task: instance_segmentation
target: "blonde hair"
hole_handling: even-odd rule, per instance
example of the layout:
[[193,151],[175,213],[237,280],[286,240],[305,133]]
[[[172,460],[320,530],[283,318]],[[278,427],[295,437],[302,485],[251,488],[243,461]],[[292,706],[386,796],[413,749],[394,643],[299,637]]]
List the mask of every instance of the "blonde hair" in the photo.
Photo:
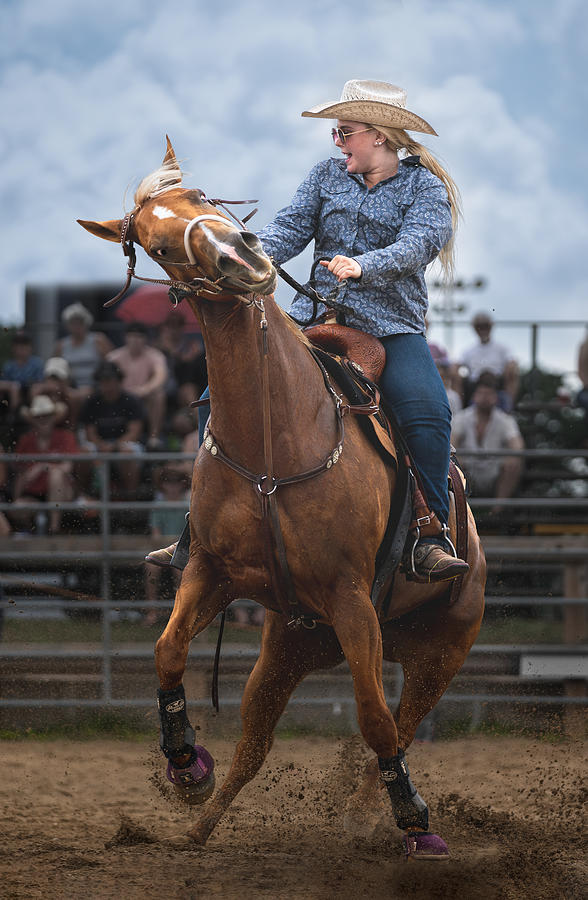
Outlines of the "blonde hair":
[[411,138],[407,132],[401,129],[396,129],[380,125],[372,125],[372,127],[386,136],[386,142],[389,148],[396,152],[404,149],[409,156],[418,155],[424,167],[441,180],[447,191],[451,212],[453,232],[452,236],[439,253],[439,261],[442,268],[444,280],[448,282],[452,279],[454,268],[455,237],[459,220],[461,216],[461,200],[459,190],[452,178],[428,149],[417,141]]

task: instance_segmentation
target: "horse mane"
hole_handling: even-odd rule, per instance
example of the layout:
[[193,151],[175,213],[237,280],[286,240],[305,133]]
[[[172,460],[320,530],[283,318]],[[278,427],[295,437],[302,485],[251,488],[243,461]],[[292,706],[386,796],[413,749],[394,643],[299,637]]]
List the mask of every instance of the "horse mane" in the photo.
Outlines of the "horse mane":
[[163,163],[161,167],[143,178],[136,190],[134,197],[135,206],[139,207],[146,201],[168,190],[181,186],[182,180],[182,172],[175,158]]

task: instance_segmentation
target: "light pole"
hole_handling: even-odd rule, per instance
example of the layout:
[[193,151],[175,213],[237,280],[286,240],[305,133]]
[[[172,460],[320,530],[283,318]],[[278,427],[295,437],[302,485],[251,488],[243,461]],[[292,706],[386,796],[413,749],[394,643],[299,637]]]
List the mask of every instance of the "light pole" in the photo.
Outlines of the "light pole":
[[442,323],[445,329],[444,336],[444,343],[450,356],[453,357],[453,328],[455,315],[465,312],[468,307],[468,303],[457,302],[455,294],[462,291],[479,290],[484,289],[487,283],[485,277],[479,276],[469,281],[462,279],[455,279],[451,281],[434,281],[431,285],[441,293],[441,302],[431,304],[431,309],[435,312],[440,314]]

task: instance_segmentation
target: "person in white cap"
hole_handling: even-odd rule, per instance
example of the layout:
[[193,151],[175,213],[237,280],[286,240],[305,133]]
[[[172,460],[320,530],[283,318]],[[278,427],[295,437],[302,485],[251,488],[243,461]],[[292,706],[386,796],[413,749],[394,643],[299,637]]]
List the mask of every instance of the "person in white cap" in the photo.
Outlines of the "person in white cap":
[[[383,394],[392,407],[417,465],[434,521],[423,529],[415,553],[417,574],[427,581],[445,580],[464,573],[469,566],[455,557],[443,536],[449,513],[447,483],[450,449],[451,414],[445,389],[426,343],[425,317],[428,306],[425,270],[438,257],[447,276],[452,276],[453,238],[459,214],[459,193],[455,183],[433,155],[407,132],[437,133],[426,120],[406,108],[406,92],[397,86],[379,81],[351,80],[345,84],[340,100],[310,108],[301,114],[306,117],[336,119],[331,136],[342,157],[320,161],[301,184],[292,201],[258,235],[266,252],[280,265],[290,260],[314,240],[314,258],[329,257],[317,271],[316,288],[324,297],[334,287],[333,275],[341,285],[336,301],[346,305],[345,324],[380,337],[385,347],[387,360],[380,384]],[[312,308],[309,300],[298,293],[291,308],[296,318],[307,318]]]
[[[416,573],[423,581],[441,581],[466,573],[468,564],[456,558],[444,537],[449,514],[448,479],[451,415],[445,389],[425,339],[425,316],[428,306],[425,270],[437,257],[449,278],[452,272],[453,236],[459,213],[459,193],[455,183],[429,150],[408,135],[409,130],[435,135],[432,125],[406,108],[406,92],[397,86],[379,81],[354,80],[346,82],[340,100],[310,108],[302,116],[337,120],[331,136],[342,157],[323,160],[315,166],[297,190],[291,203],[258,233],[264,249],[280,266],[299,254],[314,240],[314,259],[329,258],[316,273],[315,286],[322,296],[330,294],[335,277],[341,286],[336,300],[346,306],[345,324],[380,337],[385,347],[387,360],[380,385],[399,422],[418,470],[433,517],[431,524],[424,527],[415,550]],[[312,311],[311,301],[297,293],[290,311],[299,319],[307,319]],[[150,553],[146,560],[157,565],[170,565],[175,545]]]

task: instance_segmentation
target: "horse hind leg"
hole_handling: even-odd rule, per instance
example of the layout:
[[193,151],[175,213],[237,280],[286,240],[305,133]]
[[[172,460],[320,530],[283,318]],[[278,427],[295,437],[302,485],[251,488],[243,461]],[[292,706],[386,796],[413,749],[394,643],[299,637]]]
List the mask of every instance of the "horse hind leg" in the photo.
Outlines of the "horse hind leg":
[[379,622],[368,596],[362,606],[354,605],[352,616],[342,608],[333,624],[350,667],[354,683],[360,729],[367,743],[376,752],[379,772],[388,792],[397,826],[406,832],[405,843],[407,854],[414,858],[439,859],[447,858],[449,854],[445,842],[437,836],[428,834],[428,808],[411,781],[403,751],[398,745],[398,734],[394,719],[386,703],[382,682],[382,642]]

